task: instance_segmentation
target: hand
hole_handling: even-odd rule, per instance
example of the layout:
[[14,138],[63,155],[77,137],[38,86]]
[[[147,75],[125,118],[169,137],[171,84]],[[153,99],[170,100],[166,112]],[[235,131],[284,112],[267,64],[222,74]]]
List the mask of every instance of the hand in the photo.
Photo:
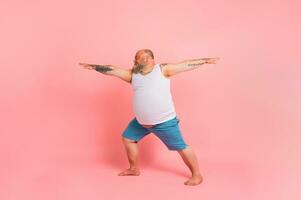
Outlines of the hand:
[[203,58],[201,59],[205,61],[205,64],[216,64],[216,61],[220,59],[217,57],[215,58]]
[[93,65],[85,63],[79,63],[79,65],[82,65],[85,69],[94,70],[95,70],[96,67]]
[[[98,70],[101,72],[105,72],[113,70],[114,68],[114,66],[112,65],[103,65],[93,64],[83,63],[79,63],[81,66],[82,64],[85,69],[94,70],[97,68],[95,67],[100,67],[100,68],[104,70],[102,71],[103,70]],[[107,68],[111,69],[111,70],[107,70]]]

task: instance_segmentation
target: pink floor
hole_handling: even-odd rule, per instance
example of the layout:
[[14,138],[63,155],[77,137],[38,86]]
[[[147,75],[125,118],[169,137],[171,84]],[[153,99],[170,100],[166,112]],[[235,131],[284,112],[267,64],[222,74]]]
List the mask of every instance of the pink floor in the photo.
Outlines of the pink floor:
[[[42,158],[29,160],[25,160],[21,163],[8,166],[2,164],[1,177],[1,199],[9,200],[26,199],[30,200],[47,199],[53,199],[60,200],[71,199],[75,200],[86,199],[94,200],[99,199],[164,199],[168,198],[179,199],[185,198],[190,199],[270,199],[280,200],[289,199],[298,199],[300,196],[298,184],[299,168],[288,167],[284,164],[278,164],[267,166],[259,166],[252,162],[233,160],[213,160],[199,159],[201,168],[204,178],[204,182],[197,186],[186,186],[182,183],[189,178],[189,172],[177,153],[168,151],[164,149],[163,145],[157,144],[159,150],[165,154],[160,160],[158,153],[151,154],[147,160],[144,156],[148,154],[143,146],[140,156],[141,164],[141,176],[116,176],[119,172],[127,167],[126,157],[114,158],[103,160],[87,161],[87,159],[54,159],[48,158],[47,160]],[[150,144],[150,139],[145,139],[140,146]],[[119,153],[125,155],[123,151]]]

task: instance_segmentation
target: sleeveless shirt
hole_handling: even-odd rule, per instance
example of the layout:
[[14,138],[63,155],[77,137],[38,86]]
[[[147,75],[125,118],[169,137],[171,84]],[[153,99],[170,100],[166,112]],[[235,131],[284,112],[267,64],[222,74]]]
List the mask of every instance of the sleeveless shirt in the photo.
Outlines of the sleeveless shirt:
[[138,122],[144,125],[153,125],[164,122],[176,117],[176,114],[172,97],[170,90],[170,79],[164,76],[161,70],[160,64],[156,64],[153,68],[152,71],[145,75],[138,73],[137,74],[133,73],[132,76],[132,81],[131,83],[134,94],[133,103],[134,113]]

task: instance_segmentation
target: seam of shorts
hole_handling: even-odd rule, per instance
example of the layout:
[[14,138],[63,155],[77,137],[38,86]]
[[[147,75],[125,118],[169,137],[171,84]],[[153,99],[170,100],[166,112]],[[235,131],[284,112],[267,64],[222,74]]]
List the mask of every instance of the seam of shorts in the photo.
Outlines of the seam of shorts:
[[189,146],[187,145],[183,146],[185,147],[177,148],[167,148],[170,150],[182,150],[187,148]]
[[134,141],[138,142],[139,139],[135,139],[130,137],[126,135],[121,135],[124,137],[128,139],[134,140]]

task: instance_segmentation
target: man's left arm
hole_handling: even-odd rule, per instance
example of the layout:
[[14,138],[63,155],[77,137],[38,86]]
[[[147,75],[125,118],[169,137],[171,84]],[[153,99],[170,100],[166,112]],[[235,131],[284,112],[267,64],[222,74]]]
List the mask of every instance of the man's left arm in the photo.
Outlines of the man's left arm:
[[196,69],[205,64],[216,64],[216,61],[220,58],[201,58],[199,59],[193,59],[185,60],[181,62],[175,63],[163,63],[161,64],[162,72],[163,72],[165,76],[169,77],[179,73]]

